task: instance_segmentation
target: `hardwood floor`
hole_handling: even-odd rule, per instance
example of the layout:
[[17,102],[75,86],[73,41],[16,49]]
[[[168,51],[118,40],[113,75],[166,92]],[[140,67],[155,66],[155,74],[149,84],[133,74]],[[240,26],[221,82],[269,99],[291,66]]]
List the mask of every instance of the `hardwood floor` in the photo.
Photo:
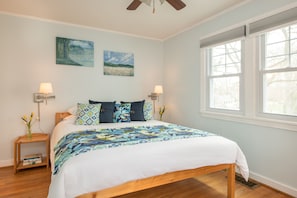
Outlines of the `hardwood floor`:
[[[220,172],[214,173],[183,181],[158,187],[121,196],[117,198],[192,198],[226,198],[226,173],[222,171]],[[0,198],[47,198],[48,189],[50,182],[50,170],[42,167],[20,171],[16,174],[13,173],[13,167],[7,167],[3,168],[0,168]],[[290,198],[292,197],[259,184],[258,187],[252,188],[247,187],[242,184],[237,182],[236,185],[236,198]]]
[[22,170],[15,174],[14,175],[13,167],[6,167],[4,168],[0,168],[0,197],[3,198],[46,198],[48,193],[48,189],[50,181],[50,177],[51,173],[50,168],[48,169],[44,167]]

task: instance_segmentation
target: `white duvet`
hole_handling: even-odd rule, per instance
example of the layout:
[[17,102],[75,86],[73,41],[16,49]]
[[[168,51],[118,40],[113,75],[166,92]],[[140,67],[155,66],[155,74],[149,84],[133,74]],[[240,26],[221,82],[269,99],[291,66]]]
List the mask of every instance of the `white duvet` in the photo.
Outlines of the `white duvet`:
[[[229,163],[235,163],[245,179],[248,178],[249,172],[245,156],[237,144],[230,140],[220,136],[210,136],[208,137],[203,137],[175,140],[163,142],[157,142],[133,145],[119,147],[107,149],[101,149],[81,154],[66,161],[57,174],[52,176],[52,178],[49,190],[48,198],[72,198],[85,193],[92,192],[111,187],[133,180],[154,176],[170,172],[181,170],[197,168],[205,166]],[[51,139],[51,159],[52,167],[54,167],[54,156],[53,149],[59,139],[68,133],[87,129],[110,128],[118,128],[130,126],[138,126],[168,124],[163,122],[153,120],[144,122],[116,123],[108,123],[95,126],[79,126],[73,124],[75,116],[66,119],[57,125],[54,130]]]

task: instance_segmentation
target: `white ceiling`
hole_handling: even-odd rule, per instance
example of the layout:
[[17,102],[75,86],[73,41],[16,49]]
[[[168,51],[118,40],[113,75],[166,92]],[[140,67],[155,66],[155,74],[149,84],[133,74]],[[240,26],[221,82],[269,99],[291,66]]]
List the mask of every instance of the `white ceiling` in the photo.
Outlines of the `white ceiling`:
[[156,11],[152,14],[152,8],[143,3],[138,8],[136,11],[129,11],[125,9],[133,0],[0,0],[0,12],[14,13],[20,15],[24,15],[52,20],[57,21],[85,26],[97,28],[105,30],[119,32],[150,38],[162,40],[183,31],[208,18],[247,0],[182,0],[187,5],[184,9],[177,11],[166,2],[162,5],[156,0]]

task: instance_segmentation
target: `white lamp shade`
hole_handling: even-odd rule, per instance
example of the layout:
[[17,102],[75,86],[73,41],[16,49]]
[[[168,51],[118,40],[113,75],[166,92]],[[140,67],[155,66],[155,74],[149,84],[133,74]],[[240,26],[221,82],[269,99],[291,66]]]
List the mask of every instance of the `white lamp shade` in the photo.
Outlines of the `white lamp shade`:
[[50,83],[40,83],[39,92],[39,93],[48,94],[53,93],[53,91],[52,84]]
[[160,85],[156,85],[154,89],[154,93],[161,94],[163,93],[163,87]]

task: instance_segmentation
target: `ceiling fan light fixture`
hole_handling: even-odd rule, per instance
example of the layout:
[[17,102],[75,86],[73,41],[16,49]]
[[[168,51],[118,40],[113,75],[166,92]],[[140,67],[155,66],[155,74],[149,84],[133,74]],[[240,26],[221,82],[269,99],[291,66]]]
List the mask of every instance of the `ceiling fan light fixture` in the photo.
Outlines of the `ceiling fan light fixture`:
[[[143,3],[144,3],[149,6],[151,6],[152,1],[153,1],[153,5],[155,2],[155,0],[138,0]],[[162,5],[166,0],[160,0],[160,4]]]
[[[152,1],[153,3],[153,13],[155,13],[155,0],[138,0],[143,3],[144,3],[149,6],[151,6]],[[160,0],[160,4],[162,5],[166,0]]]
[[152,0],[140,0],[140,2],[144,3],[149,6],[151,6],[151,4]]
[[[155,11],[155,0],[133,0],[129,5],[127,8],[127,10],[136,10],[140,5],[140,4],[144,3],[149,6],[151,6],[152,1],[153,3],[153,14]],[[166,1],[173,7],[177,10],[180,10],[187,6],[186,5],[182,0],[159,0],[161,5]]]

